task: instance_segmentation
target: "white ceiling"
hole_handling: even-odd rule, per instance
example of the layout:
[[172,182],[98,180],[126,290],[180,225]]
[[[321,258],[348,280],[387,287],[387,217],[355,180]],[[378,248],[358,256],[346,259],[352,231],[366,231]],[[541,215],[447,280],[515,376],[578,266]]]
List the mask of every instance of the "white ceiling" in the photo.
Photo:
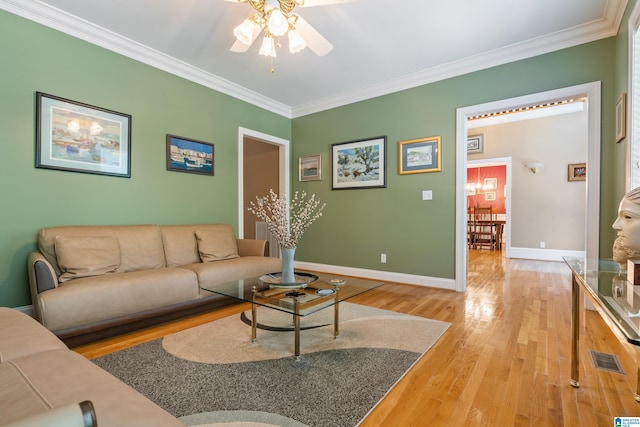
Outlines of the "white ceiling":
[[628,0],[353,0],[349,3],[297,8],[299,14],[334,45],[333,51],[324,57],[318,57],[308,49],[294,55],[288,52],[285,41],[273,63],[274,73],[270,73],[270,59],[258,55],[259,40],[245,53],[231,53],[228,48],[234,43],[233,29],[253,10],[249,5],[217,0],[0,0],[0,8],[78,37],[288,117],[295,117],[509,62],[615,35]]

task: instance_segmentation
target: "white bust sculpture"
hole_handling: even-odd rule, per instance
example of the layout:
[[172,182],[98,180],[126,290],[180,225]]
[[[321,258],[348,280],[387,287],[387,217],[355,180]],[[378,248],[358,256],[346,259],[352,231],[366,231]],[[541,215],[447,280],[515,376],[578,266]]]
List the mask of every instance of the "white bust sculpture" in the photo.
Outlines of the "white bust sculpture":
[[620,264],[621,270],[626,271],[626,263],[628,259],[640,259],[640,186],[628,192],[622,199],[619,206],[617,220],[612,224],[613,229],[617,231],[617,237],[613,246],[613,257],[616,262]]

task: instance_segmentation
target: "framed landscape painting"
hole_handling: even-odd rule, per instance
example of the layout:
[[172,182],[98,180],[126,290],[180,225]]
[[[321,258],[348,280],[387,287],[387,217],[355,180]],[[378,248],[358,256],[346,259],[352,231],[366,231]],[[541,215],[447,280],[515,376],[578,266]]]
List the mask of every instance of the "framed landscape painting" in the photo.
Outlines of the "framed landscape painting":
[[386,187],[386,135],[373,138],[334,144],[332,146],[332,189],[353,189],[382,188]]
[[432,172],[437,172],[441,171],[441,136],[439,136],[403,141],[399,143],[399,174],[410,174]]
[[321,154],[309,156],[299,158],[299,181],[312,181],[321,180]]
[[39,92],[36,92],[37,115],[36,144],[36,167],[40,168],[124,177],[130,178],[131,134],[131,116],[102,108]]
[[167,170],[189,173],[214,176],[214,144],[173,135],[166,134],[166,157]]

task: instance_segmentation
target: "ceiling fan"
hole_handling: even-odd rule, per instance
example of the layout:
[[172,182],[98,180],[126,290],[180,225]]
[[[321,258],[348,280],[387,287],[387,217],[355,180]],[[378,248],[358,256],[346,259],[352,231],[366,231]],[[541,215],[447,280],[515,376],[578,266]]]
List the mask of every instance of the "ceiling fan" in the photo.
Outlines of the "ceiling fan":
[[333,45],[298,14],[293,12],[296,7],[303,7],[345,3],[355,0],[226,0],[241,3],[249,3],[255,11],[233,30],[236,40],[229,50],[240,53],[245,52],[249,49],[259,35],[263,32],[264,36],[259,53],[265,56],[276,57],[276,46],[280,45],[273,39],[288,34],[289,48],[290,53],[296,53],[308,46],[317,56],[323,56],[332,51]]

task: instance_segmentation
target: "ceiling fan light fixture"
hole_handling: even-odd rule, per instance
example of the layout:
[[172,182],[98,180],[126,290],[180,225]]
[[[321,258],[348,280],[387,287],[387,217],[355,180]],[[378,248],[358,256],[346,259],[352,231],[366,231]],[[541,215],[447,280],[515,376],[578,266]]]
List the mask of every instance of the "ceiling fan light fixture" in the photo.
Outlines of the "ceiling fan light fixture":
[[305,49],[307,45],[306,41],[302,38],[296,29],[291,29],[288,34],[289,44],[289,49],[290,53],[294,54]]
[[234,29],[234,35],[236,36],[237,40],[244,44],[249,45],[253,40],[253,35],[255,24],[251,19],[246,19]]
[[275,45],[273,37],[269,36],[265,36],[262,43],[259,53],[261,55],[271,57],[276,57],[276,52]]
[[285,34],[289,28],[288,20],[279,8],[274,8],[269,12],[268,25],[269,32],[274,36],[281,36]]

